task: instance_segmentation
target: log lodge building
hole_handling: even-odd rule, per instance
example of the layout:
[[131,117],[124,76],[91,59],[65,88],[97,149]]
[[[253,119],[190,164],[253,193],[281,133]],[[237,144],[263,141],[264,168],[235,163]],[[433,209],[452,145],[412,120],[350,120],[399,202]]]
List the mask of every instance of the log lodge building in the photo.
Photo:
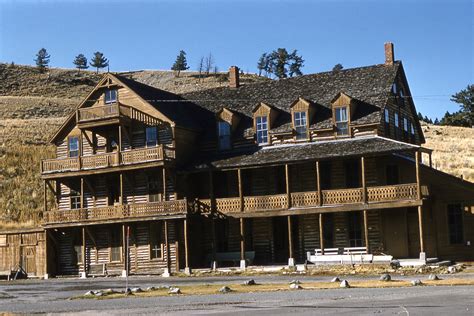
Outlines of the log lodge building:
[[20,232],[0,232],[1,271],[17,260],[27,270],[36,275],[163,274],[213,266],[290,265],[306,261],[308,252],[322,254],[333,249],[357,249],[368,254],[388,254],[396,258],[417,258],[434,257],[457,260],[474,260],[474,184],[436,170],[431,165],[431,151],[421,146],[425,141],[402,64],[394,59],[393,44],[385,43],[385,64],[313,74],[292,78],[240,85],[238,67],[229,68],[229,86],[178,95],[142,84],[117,74],[107,73],[50,140],[56,147],[56,158],[41,161],[41,174],[44,181],[44,223],[40,229]]

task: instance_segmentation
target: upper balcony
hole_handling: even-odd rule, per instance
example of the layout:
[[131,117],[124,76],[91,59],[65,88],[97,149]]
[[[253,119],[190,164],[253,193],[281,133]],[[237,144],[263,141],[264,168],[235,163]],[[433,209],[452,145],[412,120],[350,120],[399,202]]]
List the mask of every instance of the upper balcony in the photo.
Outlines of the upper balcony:
[[131,168],[145,164],[156,163],[165,163],[163,162],[175,159],[175,152],[173,147],[163,144],[153,147],[118,152],[114,152],[85,156],[62,158],[42,160],[41,165],[41,170],[43,177],[50,177],[58,174],[83,171],[102,170],[109,168]]

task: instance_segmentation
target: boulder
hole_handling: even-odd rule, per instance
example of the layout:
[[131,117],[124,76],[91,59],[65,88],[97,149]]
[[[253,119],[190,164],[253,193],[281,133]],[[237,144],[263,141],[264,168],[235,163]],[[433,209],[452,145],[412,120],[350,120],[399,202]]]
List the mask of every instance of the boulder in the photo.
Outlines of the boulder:
[[390,274],[383,274],[381,275],[379,280],[382,281],[391,281],[391,277]]
[[428,278],[430,280],[436,281],[441,279],[435,274],[430,274]]
[[294,289],[299,290],[297,289],[302,289],[301,285],[295,283],[291,283],[289,287],[291,288],[289,289]]
[[135,288],[131,288],[131,292],[134,293],[139,293],[144,291],[139,287],[133,287]]
[[251,279],[246,281],[245,280],[244,285],[256,285],[256,283],[254,279]]
[[83,295],[86,296],[91,296],[95,295],[94,291],[88,291]]
[[418,286],[422,285],[422,284],[421,280],[417,279],[413,280],[411,282],[412,287],[413,286]]
[[108,288],[110,289],[106,289],[102,291],[104,294],[112,294],[116,293],[116,291],[112,289]]
[[151,291],[155,291],[156,289],[156,287],[152,286],[148,287],[146,289],[147,292]]
[[300,284],[302,283],[298,280],[293,280],[288,284]]
[[338,277],[334,277],[331,281],[333,283],[340,282],[340,279]]
[[343,288],[350,288],[350,286],[347,280],[342,280],[340,284],[340,287]]
[[401,267],[400,262],[401,261],[394,259],[396,260],[391,260],[390,262],[390,266],[395,269],[399,268]]
[[228,286],[224,286],[220,288],[219,291],[221,293],[228,293],[232,291]]
[[168,293],[169,294],[181,294],[180,288],[176,287],[170,287]]
[[457,271],[457,267],[455,266],[449,266],[447,269],[448,273],[456,273]]

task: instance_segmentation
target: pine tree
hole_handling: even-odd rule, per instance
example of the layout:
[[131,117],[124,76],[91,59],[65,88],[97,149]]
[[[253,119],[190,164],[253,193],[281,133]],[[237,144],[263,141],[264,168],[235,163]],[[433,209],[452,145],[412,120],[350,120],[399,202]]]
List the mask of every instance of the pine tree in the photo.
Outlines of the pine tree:
[[109,61],[105,58],[103,53],[99,52],[95,52],[94,55],[91,60],[90,65],[91,66],[95,68],[97,73],[99,72],[99,68],[104,68],[108,66],[109,65]]
[[257,64],[258,71],[260,76],[264,70],[266,78],[273,75],[280,79],[290,77],[303,75],[301,69],[304,64],[304,60],[302,56],[298,55],[297,50],[293,50],[291,54],[284,48],[279,48],[269,53],[265,53],[261,55]]
[[40,72],[42,73],[45,71],[49,64],[50,59],[50,55],[47,52],[45,48],[41,48],[36,55],[36,59],[34,60]]
[[460,108],[458,115],[461,121],[464,120],[465,122],[463,125],[471,127],[474,126],[474,85],[468,85],[466,88],[457,93],[452,96],[451,101],[459,104]]
[[342,64],[339,63],[335,65],[332,69],[333,72],[334,70],[334,72],[342,70],[343,68]]
[[280,79],[289,77],[288,76],[288,70],[287,68],[289,55],[286,49],[284,48],[278,48],[277,50],[272,53],[273,71],[276,77]]
[[186,52],[182,50],[180,50],[179,54],[176,59],[171,69],[175,71],[177,71],[177,77],[179,77],[181,71],[183,71],[189,69],[189,67],[187,64],[186,56]]
[[420,113],[422,112],[418,112],[417,117],[418,115],[418,120],[421,121],[424,119],[422,114]]
[[73,62],[73,63],[79,71],[79,73],[81,69],[87,69],[88,67],[87,62],[87,58],[82,54],[80,54],[76,56]]
[[440,120],[439,122],[438,118],[435,118],[434,123],[434,125],[440,125]]
[[289,76],[292,77],[295,75],[297,76],[301,76],[302,75],[301,68],[303,67],[304,61],[302,57],[297,54],[297,50],[293,50],[293,51],[289,56],[289,60],[291,60],[291,62],[289,68]]
[[264,71],[266,69],[267,63],[267,53],[263,53],[259,59],[258,64],[257,62],[258,75],[261,76],[263,70]]

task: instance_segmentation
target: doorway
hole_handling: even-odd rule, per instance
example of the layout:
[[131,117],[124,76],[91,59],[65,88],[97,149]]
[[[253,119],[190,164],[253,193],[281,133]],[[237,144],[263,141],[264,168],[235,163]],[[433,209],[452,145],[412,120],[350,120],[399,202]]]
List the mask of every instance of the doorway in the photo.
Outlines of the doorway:
[[288,220],[286,216],[280,216],[278,217],[273,217],[272,222],[273,226],[274,258],[274,263],[287,263],[289,257],[288,228]]

